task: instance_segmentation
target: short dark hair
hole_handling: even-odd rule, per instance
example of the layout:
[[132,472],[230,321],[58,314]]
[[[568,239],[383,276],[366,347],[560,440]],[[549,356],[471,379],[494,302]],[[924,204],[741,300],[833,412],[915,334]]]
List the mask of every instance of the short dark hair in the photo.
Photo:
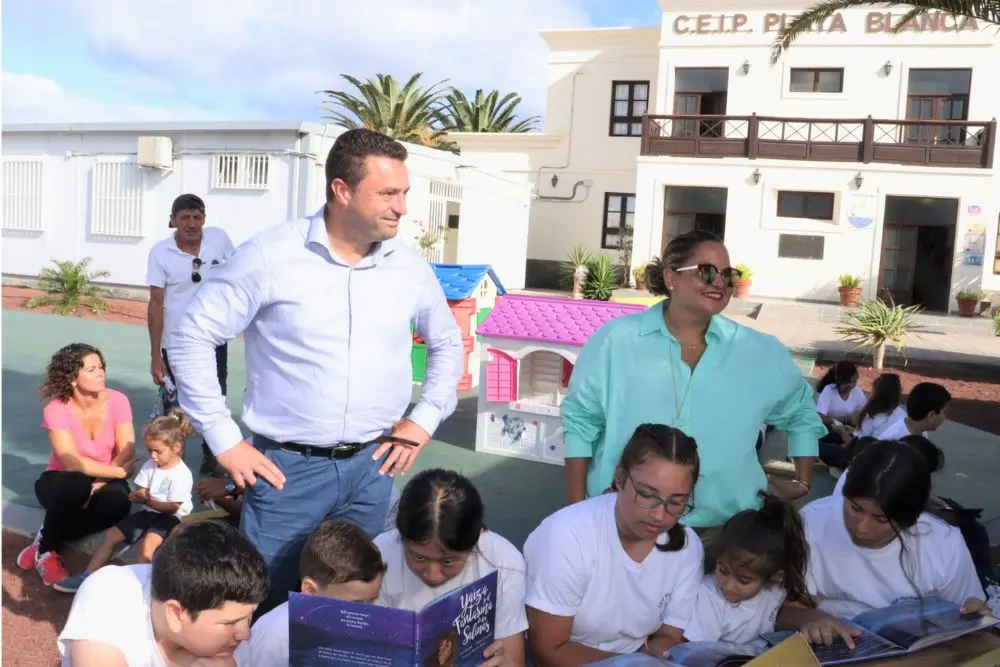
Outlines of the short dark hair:
[[320,523],[307,539],[300,556],[300,577],[309,577],[321,585],[340,584],[352,581],[371,582],[387,570],[378,547],[366,533],[357,525],[343,520],[327,520]]
[[246,537],[229,524],[215,520],[204,520],[183,525],[178,531],[169,536],[155,552],[152,563],[152,597],[161,602],[176,600],[194,620],[202,611],[219,608],[226,602],[257,605],[266,598],[269,587],[269,572],[264,558]]
[[907,398],[906,407],[907,414],[910,419],[918,421],[924,419],[932,412],[940,413],[947,406],[951,399],[950,392],[942,385],[930,382],[923,382],[918,384],[912,389]]
[[347,130],[339,135],[329,153],[325,165],[327,201],[330,197],[332,182],[337,179],[344,181],[353,190],[365,177],[365,159],[370,156],[385,157],[405,162],[409,153],[402,143],[386,135],[364,128]]

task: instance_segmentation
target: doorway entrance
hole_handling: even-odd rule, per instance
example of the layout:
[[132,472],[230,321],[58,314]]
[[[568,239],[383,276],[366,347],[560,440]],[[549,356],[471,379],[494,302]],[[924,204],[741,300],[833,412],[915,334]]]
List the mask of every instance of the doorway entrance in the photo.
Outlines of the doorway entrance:
[[726,215],[728,192],[727,188],[680,186],[666,186],[665,191],[661,244],[661,248],[665,247],[671,238],[680,234],[698,229],[708,231],[724,240],[725,234]]
[[951,277],[954,260],[954,245],[959,206],[958,199],[891,196],[886,197],[878,289],[880,294],[887,292],[898,305],[922,305],[925,310],[947,312],[949,308]]
[[[675,76],[674,114],[693,115],[725,115],[727,106],[729,70],[725,68],[676,68]],[[720,137],[724,136],[724,123],[719,120],[690,120],[674,119],[672,136],[689,136]]]

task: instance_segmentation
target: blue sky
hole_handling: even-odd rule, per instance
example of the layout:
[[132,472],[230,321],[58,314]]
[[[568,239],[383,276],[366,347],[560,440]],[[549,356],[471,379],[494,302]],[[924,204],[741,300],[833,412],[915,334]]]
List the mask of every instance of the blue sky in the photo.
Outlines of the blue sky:
[[445,78],[467,92],[479,87],[521,92],[527,112],[542,113],[544,105],[546,51],[536,31],[543,28],[657,24],[660,10],[655,0],[506,0],[497,4],[473,0],[281,0],[140,0],[4,0],[2,25],[3,121],[67,121],[243,119],[320,119],[318,89],[341,87],[340,72],[365,78],[382,71],[403,77],[420,70],[429,84]]

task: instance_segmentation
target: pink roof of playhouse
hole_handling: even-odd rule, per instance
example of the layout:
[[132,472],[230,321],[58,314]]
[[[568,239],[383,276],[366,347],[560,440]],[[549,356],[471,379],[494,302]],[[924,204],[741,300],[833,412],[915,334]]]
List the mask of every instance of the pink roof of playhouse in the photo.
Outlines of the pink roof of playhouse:
[[481,335],[502,338],[565,344],[580,346],[605,323],[620,316],[645,310],[646,306],[640,304],[622,303],[514,294],[509,294],[499,299],[493,310],[476,331]]

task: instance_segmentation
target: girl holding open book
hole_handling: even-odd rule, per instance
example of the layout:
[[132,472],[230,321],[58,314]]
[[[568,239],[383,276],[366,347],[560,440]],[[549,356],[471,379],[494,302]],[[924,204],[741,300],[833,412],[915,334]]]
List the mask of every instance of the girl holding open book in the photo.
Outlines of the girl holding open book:
[[777,629],[800,629],[811,642],[829,644],[841,636],[851,648],[858,631],[836,619],[849,618],[863,611],[888,607],[900,602],[932,596],[961,606],[963,614],[985,611],[984,593],[971,558],[960,531],[925,511],[931,491],[931,475],[926,459],[914,447],[898,441],[883,441],[859,451],[847,472],[841,496],[835,495],[812,502],[801,511],[810,550],[807,578],[809,593],[817,598],[818,609],[810,609],[798,602],[786,601],[777,617]]
[[498,572],[497,601],[494,634],[496,640],[485,652],[482,667],[523,667],[525,658],[523,634],[528,625],[524,604],[526,570],[523,556],[508,540],[485,527],[483,501],[475,485],[467,478],[456,472],[442,469],[430,469],[417,474],[403,489],[399,502],[395,529],[379,535],[375,540],[388,567],[377,603],[386,606],[417,611],[444,595],[478,580],[494,571]]

